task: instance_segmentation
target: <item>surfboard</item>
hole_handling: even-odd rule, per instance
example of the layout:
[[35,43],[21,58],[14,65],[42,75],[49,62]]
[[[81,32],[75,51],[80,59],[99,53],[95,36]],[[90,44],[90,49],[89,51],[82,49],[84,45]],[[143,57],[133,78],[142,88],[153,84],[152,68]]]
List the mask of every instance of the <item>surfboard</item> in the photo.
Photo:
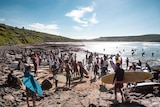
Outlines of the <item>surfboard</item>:
[[23,77],[22,79],[22,83],[28,88],[32,91],[40,95],[44,94],[43,93],[42,89],[40,85],[37,81],[32,78],[31,77],[31,76],[27,77]]
[[65,84],[66,80],[66,76],[65,76],[61,74],[57,74],[53,76],[55,77],[54,78],[59,81],[62,82],[64,82]]
[[[132,71],[134,72],[125,72],[124,75],[124,81],[122,82],[126,83],[130,83],[139,82],[149,79],[153,78],[153,75],[151,73],[145,72],[138,72]],[[113,79],[115,74],[114,73],[112,74],[108,74],[102,77],[101,80],[103,83],[109,84],[113,84]]]
[[83,72],[87,77],[88,73],[87,70],[86,70],[82,64],[82,63],[83,62],[79,61],[78,60],[79,70],[81,66],[82,73]]
[[145,69],[144,68],[143,72],[149,72],[149,70]]
[[136,68],[137,69],[142,69],[142,67],[137,65]]
[[150,86],[160,86],[160,83],[154,82],[144,82],[142,83],[138,83],[134,86],[132,87],[137,87]]
[[149,72],[149,70],[145,67],[142,68],[143,72]]
[[116,70],[116,66],[114,62],[112,61],[114,60],[110,60],[110,64],[114,71]]
[[83,73],[87,76],[88,74],[87,70],[83,67],[82,68]]

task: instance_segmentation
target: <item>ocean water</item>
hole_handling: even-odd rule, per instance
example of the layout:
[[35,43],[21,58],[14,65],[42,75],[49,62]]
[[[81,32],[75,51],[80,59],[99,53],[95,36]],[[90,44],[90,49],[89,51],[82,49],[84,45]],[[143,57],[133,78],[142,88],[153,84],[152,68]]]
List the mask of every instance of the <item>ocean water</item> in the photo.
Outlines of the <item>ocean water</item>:
[[[138,60],[140,60],[142,61],[142,65],[146,63],[145,62],[149,63],[151,66],[160,65],[160,42],[79,42],[81,43],[76,43],[78,44],[85,45],[81,47],[81,48],[87,51],[88,50],[89,52],[98,53],[100,57],[103,54],[114,55],[118,54],[122,57],[123,61],[124,66],[125,65],[125,61],[127,57],[129,58],[130,62],[138,62]],[[81,60],[85,58],[85,54],[87,53],[77,53],[77,56],[78,60]],[[134,50],[134,54],[132,55],[133,50]],[[144,53],[143,57],[142,54],[142,53]]]

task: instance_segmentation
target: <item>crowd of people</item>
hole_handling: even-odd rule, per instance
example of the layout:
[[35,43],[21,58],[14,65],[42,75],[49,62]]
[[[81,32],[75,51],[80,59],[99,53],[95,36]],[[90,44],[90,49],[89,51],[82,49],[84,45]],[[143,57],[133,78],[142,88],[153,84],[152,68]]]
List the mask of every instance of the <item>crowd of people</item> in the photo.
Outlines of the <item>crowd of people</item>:
[[[65,74],[66,78],[66,86],[69,87],[71,86],[71,79],[74,77],[78,77],[83,80],[85,74],[87,76],[90,70],[96,78],[97,74],[100,77],[107,74],[110,70],[109,67],[110,65],[109,60],[114,60],[114,61],[116,65],[116,70],[114,70],[115,74],[114,81],[113,79],[113,84],[115,84],[115,99],[117,99],[117,90],[118,88],[122,96],[122,101],[124,101],[122,89],[123,87],[123,83],[124,71],[125,71],[122,67],[122,62],[123,64],[122,58],[119,54],[110,56],[106,55],[100,56],[96,54],[90,52],[86,53],[86,58],[82,61],[77,61],[77,57],[76,53],[69,51],[63,51],[59,49],[57,49],[46,51],[42,51],[38,50],[35,51],[31,49],[24,49],[23,51],[17,52],[13,51],[12,54],[15,54],[20,53],[21,57],[16,59],[16,57],[12,58],[12,61],[17,60],[18,60],[17,69],[20,71],[24,72],[24,76],[26,76],[26,72],[30,72],[33,68],[34,76],[38,76],[37,71],[39,66],[45,65],[48,66],[49,64],[49,72],[52,73],[54,80],[55,84],[55,87],[58,87],[58,80],[54,78],[56,74]],[[142,63],[140,60],[136,63],[134,62],[133,61],[131,66],[130,63],[128,56],[126,59],[126,70],[131,70],[136,71],[137,67],[135,66],[139,66],[142,67]],[[33,106],[35,106],[35,94],[31,93],[30,93],[29,89],[26,89],[27,99],[27,104],[29,105],[28,101],[28,97],[32,96],[33,100]],[[11,84],[12,80],[11,80],[13,71],[11,71],[11,72],[8,76],[8,83]],[[147,70],[148,68],[151,73],[151,69],[147,62],[146,64]],[[7,57],[6,60],[8,60]],[[29,67],[33,66],[32,67],[32,68]]]

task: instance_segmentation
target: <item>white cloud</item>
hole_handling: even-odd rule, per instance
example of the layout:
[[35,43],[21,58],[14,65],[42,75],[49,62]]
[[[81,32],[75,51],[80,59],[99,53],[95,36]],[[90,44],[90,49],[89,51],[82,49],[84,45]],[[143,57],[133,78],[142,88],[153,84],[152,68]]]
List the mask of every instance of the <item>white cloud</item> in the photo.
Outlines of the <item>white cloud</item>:
[[0,18],[0,22],[4,22],[5,20],[5,18]]
[[90,26],[88,25],[90,24],[95,24],[99,22],[96,20],[96,14],[94,13],[91,18],[84,15],[88,14],[86,13],[91,13],[91,15],[94,9],[93,6],[88,6],[90,7],[82,7],[75,10],[73,10],[70,12],[64,15],[70,17],[71,17],[73,21],[74,21],[80,24],[84,27]]
[[92,24],[97,24],[98,22],[96,18],[96,14],[95,12],[89,20]]
[[57,30],[59,29],[58,26],[59,25],[53,24],[46,25],[39,23],[34,23],[26,26],[28,27],[26,28],[30,29],[42,32],[53,34],[59,34]]
[[77,26],[73,26],[73,28],[77,31],[82,31],[83,29],[82,28]]
[[58,25],[54,24],[46,25],[38,23],[36,23],[29,25],[29,26],[36,29],[43,29],[41,30],[50,29],[54,29],[52,30],[58,29]]

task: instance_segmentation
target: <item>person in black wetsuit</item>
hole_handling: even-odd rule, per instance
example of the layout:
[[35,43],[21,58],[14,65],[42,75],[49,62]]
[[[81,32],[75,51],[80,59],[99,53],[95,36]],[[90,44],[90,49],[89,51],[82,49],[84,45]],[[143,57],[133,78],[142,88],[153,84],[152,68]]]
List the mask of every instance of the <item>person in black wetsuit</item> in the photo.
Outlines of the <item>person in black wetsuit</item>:
[[146,70],[147,69],[150,73],[152,71],[150,65],[147,63],[145,63]]
[[13,76],[13,71],[12,69],[8,75],[7,79],[7,83],[9,86],[13,86],[14,87],[18,86],[18,83],[17,78],[14,74]]

